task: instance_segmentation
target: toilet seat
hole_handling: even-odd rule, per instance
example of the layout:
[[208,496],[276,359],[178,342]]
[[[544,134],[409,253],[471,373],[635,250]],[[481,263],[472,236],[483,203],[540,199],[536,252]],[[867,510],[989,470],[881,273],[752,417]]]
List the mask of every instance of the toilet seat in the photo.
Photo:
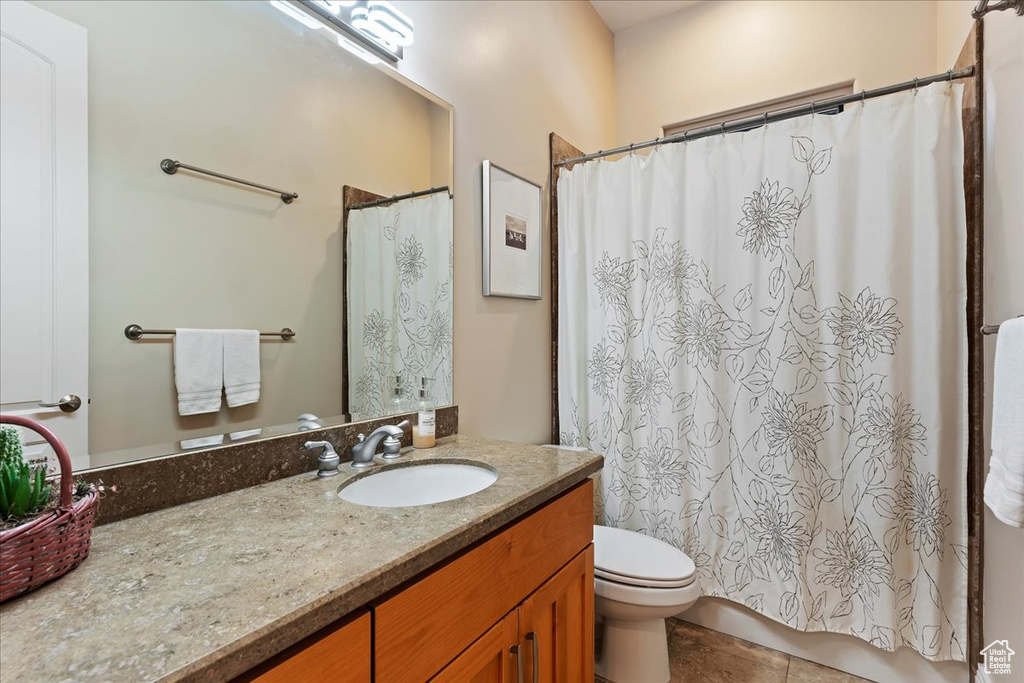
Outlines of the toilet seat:
[[695,565],[686,554],[674,547],[657,539],[636,532],[594,525],[595,577],[609,583],[648,589],[668,590],[686,587],[694,583],[696,574]]
[[695,581],[688,585],[676,588],[654,588],[624,584],[595,577],[595,596],[598,600],[609,601],[629,606],[630,610],[641,608],[668,608],[665,614],[659,615],[663,617],[677,614],[694,603],[701,594],[700,587]]

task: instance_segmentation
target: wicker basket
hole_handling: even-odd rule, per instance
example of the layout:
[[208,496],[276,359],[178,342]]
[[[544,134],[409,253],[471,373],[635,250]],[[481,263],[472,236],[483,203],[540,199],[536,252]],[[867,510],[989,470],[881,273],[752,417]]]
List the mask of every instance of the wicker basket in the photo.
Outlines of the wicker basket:
[[73,503],[73,482],[71,462],[66,448],[52,432],[41,424],[20,416],[0,415],[0,423],[22,426],[39,433],[53,447],[60,465],[60,481],[59,506],[18,527],[0,532],[0,603],[27,592],[62,576],[79,565],[89,554],[92,527],[95,521],[100,498],[94,488],[77,503]]

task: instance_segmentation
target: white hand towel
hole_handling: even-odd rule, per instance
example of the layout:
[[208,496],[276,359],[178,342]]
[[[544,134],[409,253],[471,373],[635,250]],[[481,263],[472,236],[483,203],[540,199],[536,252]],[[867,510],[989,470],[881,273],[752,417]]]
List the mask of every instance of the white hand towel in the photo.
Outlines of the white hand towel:
[[997,518],[1009,525],[1024,527],[1024,318],[1016,318],[1002,323],[999,329],[995,356],[990,470],[987,476],[984,495],[986,504]]
[[176,329],[174,341],[174,365],[175,383],[178,395],[178,409],[180,415],[188,415],[219,412],[221,404],[221,393],[223,377],[223,336],[220,330],[184,329]]
[[223,378],[228,407],[236,407],[257,402],[260,397],[260,378],[259,333],[255,330],[223,330],[223,355],[224,359]]

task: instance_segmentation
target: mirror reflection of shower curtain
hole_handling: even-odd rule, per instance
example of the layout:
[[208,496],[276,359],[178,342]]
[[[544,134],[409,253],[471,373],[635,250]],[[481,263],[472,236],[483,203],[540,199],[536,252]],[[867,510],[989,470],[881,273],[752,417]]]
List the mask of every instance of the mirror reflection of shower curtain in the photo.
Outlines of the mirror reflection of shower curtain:
[[558,179],[559,251],[559,412],[563,443],[588,446],[606,457],[599,504],[604,524],[643,532],[681,548],[694,560],[704,595],[726,598],[799,630],[850,633],[888,651],[907,645],[933,660],[966,660],[966,296],[961,85],[938,84],[853,106],[838,115],[804,117],[741,133],[660,147],[649,156],[579,164]]
[[392,205],[351,210],[348,217],[348,283],[349,405],[353,420],[365,419],[395,412],[390,408],[397,376],[402,386],[402,393],[411,411],[422,376],[431,380],[431,392],[438,406],[452,404],[452,363],[453,329],[452,300],[453,265],[452,200],[446,191],[424,197],[401,200]]

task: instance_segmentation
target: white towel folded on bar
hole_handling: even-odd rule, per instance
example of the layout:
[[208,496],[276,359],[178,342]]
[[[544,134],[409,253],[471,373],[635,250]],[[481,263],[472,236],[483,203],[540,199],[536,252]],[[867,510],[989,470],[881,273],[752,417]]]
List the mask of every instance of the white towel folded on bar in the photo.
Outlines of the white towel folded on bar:
[[1009,525],[1024,527],[1024,318],[1016,318],[1002,323],[999,328],[995,357],[990,469],[986,480],[984,497],[986,504],[997,518]]
[[212,330],[179,328],[175,330],[173,355],[175,383],[177,389],[179,414],[183,416],[188,415],[219,412],[221,404],[221,394],[223,379],[223,336],[220,330]]
[[228,407],[236,407],[257,402],[260,397],[260,363],[259,334],[257,330],[223,330],[223,378]]

